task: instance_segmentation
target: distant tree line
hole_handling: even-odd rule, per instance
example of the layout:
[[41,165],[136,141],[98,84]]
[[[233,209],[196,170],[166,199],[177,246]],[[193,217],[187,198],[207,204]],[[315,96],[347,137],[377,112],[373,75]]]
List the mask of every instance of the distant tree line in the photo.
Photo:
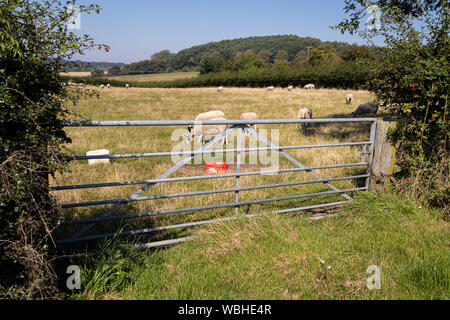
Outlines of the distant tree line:
[[[336,54],[340,55],[351,45],[341,42],[322,42],[321,40],[313,38],[304,38],[293,35],[284,35],[280,36],[276,36],[254,37],[220,41],[192,47],[181,51],[176,54],[166,50],[153,54],[150,59],[126,65],[121,69],[120,74],[126,75],[141,74],[152,74],[179,71],[201,71],[201,73],[217,72],[219,66],[226,62],[239,58],[246,60],[246,53],[253,52],[260,60],[252,60],[259,67],[267,67],[272,65],[277,61],[286,61],[290,62],[297,61],[308,58],[308,53],[310,49],[317,48],[323,46],[331,48]],[[372,48],[370,49],[374,54],[376,49]]]
[[[273,85],[278,86],[303,86],[308,83],[314,83],[317,87],[362,89],[369,79],[371,70],[383,59],[383,54],[380,48],[354,45],[339,47],[326,43],[310,50],[301,50],[291,58],[289,51],[282,49],[274,54],[270,51],[265,49],[256,53],[252,50],[238,51],[231,59],[226,59],[219,50],[207,52],[201,57],[199,64],[200,76],[193,78],[162,82],[147,82],[135,83],[135,87],[195,87],[216,86],[261,87]],[[175,56],[168,51],[163,51],[152,56],[152,60],[145,61],[150,65],[159,66],[158,73],[165,72],[164,65]],[[100,84],[104,81],[102,71],[94,70],[92,76],[99,79],[85,79],[84,81],[91,84]],[[130,64],[120,71],[119,67],[115,66],[109,70],[109,75],[115,75],[124,74],[126,69],[135,64]],[[119,81],[116,85],[125,85]],[[136,64],[143,65],[143,61]],[[113,82],[108,79],[113,86]]]

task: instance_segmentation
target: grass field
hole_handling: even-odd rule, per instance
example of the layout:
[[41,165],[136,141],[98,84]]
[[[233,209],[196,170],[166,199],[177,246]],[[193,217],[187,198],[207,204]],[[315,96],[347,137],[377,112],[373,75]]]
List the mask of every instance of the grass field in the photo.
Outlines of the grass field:
[[122,81],[135,81],[139,82],[152,81],[167,81],[183,79],[196,77],[200,74],[197,72],[173,72],[175,73],[152,74],[135,75],[115,76],[109,77],[109,79],[117,80]]
[[[280,300],[313,299],[317,300],[336,299],[362,299],[366,300],[405,299],[450,299],[450,291],[448,223],[444,221],[439,213],[419,208],[406,201],[391,195],[367,193],[362,193],[337,217],[311,222],[297,216],[271,215],[254,219],[246,219],[206,226],[195,232],[194,240],[170,249],[151,252],[143,252],[112,244],[105,246],[101,256],[82,261],[70,262],[83,266],[83,290],[72,295],[71,299],[175,299],[200,300],[205,299]],[[379,288],[370,290],[367,286],[369,277],[374,276],[374,272],[367,269],[372,266],[378,267],[380,277]]]
[[60,76],[67,77],[89,77],[91,76],[91,72],[68,72],[66,73],[60,73]]
[[[210,110],[220,109],[224,111],[228,119],[239,119],[241,113],[255,111],[263,119],[296,118],[299,107],[311,106],[315,117],[341,117],[350,115],[356,105],[345,105],[346,91],[328,90],[305,91],[299,89],[290,94],[285,90],[279,89],[274,92],[267,92],[263,89],[245,89],[229,88],[219,95],[214,88],[186,89],[129,89],[113,88],[101,91],[100,99],[84,100],[76,106],[74,111],[86,120],[193,120],[197,114]],[[74,140],[69,147],[75,154],[84,155],[87,151],[106,148],[113,154],[119,154],[171,151],[179,142],[171,140],[173,128],[149,127],[118,127],[112,128],[67,128],[68,135]],[[156,178],[174,165],[170,158],[120,159],[109,165],[88,166],[87,161],[73,162],[68,173],[56,176],[53,185],[70,185],[150,179]],[[367,141],[369,136],[369,125],[360,123],[313,126],[309,135],[300,134],[295,125],[259,126],[258,129],[279,129],[280,145],[335,143],[347,141]],[[164,199],[132,203],[120,210],[118,214],[138,213],[234,202],[234,194],[227,193],[184,198]],[[303,149],[288,152],[307,166],[315,166],[359,162],[362,146],[324,149]],[[109,188],[62,191],[55,194],[61,203],[70,203],[123,198],[127,198],[142,186],[126,186]],[[126,229],[201,220],[229,215],[234,209],[218,209],[206,212],[165,216],[127,221]],[[214,189],[235,188],[235,179],[220,180],[220,188],[215,180],[205,180],[198,182],[169,183],[157,185],[141,196],[181,193]],[[331,191],[326,185],[315,184],[306,186],[249,191],[241,193],[240,201],[286,196],[298,194]],[[286,209],[331,201],[342,201],[342,197],[337,194],[323,197],[293,200],[241,208],[242,213]],[[241,178],[241,187],[313,180],[307,173],[289,173],[281,175],[246,177]],[[66,219],[99,216],[113,205],[64,210]],[[365,167],[351,168],[322,170],[319,174],[326,178],[364,174]],[[201,166],[188,165],[172,176],[198,175],[203,170]],[[354,92],[356,104],[372,99],[370,94],[364,91]],[[119,226],[114,223],[100,225],[93,229],[93,233],[113,230]],[[355,188],[355,181],[341,181],[335,183],[338,188]],[[280,168],[292,168],[293,165],[281,158]],[[183,235],[183,229],[158,236],[171,237],[173,232],[178,236]],[[63,233],[75,231],[70,228]]]
[[[312,222],[304,219],[297,213],[280,216],[271,215],[249,220],[244,219],[205,226],[194,230],[176,230],[155,235],[153,239],[128,239],[136,242],[194,235],[194,240],[171,249],[158,251],[131,251],[116,242],[107,242],[101,257],[71,262],[83,266],[83,291],[71,295],[73,299],[443,299],[449,299],[449,266],[448,225],[438,213],[421,209],[406,201],[387,195],[360,193],[352,204],[345,206],[338,217]],[[371,100],[372,96],[366,91],[353,92],[356,102],[350,106],[345,104],[346,91],[328,90],[305,91],[297,89],[291,94],[281,88],[270,94],[262,89],[247,89],[227,88],[223,94],[218,94],[215,88],[183,89],[113,89],[101,91],[100,98],[81,101],[73,110],[80,116],[73,119],[104,120],[191,120],[199,113],[215,109],[222,109],[229,119],[237,119],[242,112],[256,111],[262,119],[279,118],[295,118],[300,107],[311,106],[315,117],[347,117],[357,104]],[[108,148],[113,154],[170,151],[177,142],[170,141],[173,128],[128,127],[124,128],[66,128],[74,143],[68,146],[74,153],[82,155],[89,150]],[[155,178],[173,165],[170,158],[120,159],[108,165],[88,166],[86,161],[72,162],[69,172],[57,175],[51,185],[63,185],[147,179]],[[311,135],[300,134],[294,125],[260,126],[257,130],[279,128],[281,145],[330,143],[367,140],[369,127],[363,124],[313,125]],[[129,229],[163,225],[234,215],[234,208],[187,214],[180,214],[129,221],[125,224],[110,223],[94,227],[89,233],[110,232],[118,228]],[[234,194],[217,195],[138,202],[126,206],[117,213],[123,214],[234,202]],[[288,151],[307,166],[360,162],[361,147]],[[137,190],[137,186],[66,191],[54,193],[61,203],[79,202],[127,197]],[[158,184],[143,196],[235,187],[235,179],[209,180],[194,183]],[[310,185],[291,188],[261,190],[241,193],[241,201],[330,190],[325,185]],[[239,213],[271,211],[343,199],[338,195],[243,207]],[[242,177],[241,186],[311,180],[310,175],[296,173],[273,176]],[[382,274],[382,290],[370,290],[366,288],[367,268],[372,265],[380,266]],[[66,219],[99,216],[112,206],[65,210]],[[334,169],[317,172],[324,177],[360,174],[365,168],[341,170]],[[202,170],[202,166],[189,165],[172,176],[198,175]],[[58,231],[61,238],[80,228],[71,227]],[[334,183],[342,189],[356,186],[353,181]],[[288,162],[280,161],[281,168],[293,167]]]

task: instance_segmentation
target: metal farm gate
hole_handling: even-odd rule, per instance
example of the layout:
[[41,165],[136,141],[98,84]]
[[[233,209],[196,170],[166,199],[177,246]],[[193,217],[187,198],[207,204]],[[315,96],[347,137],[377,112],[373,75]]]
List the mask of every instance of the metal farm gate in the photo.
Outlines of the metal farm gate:
[[[78,225],[82,227],[69,238],[57,241],[58,247],[73,243],[118,236],[140,235],[175,229],[191,227],[222,221],[236,219],[238,207],[256,204],[262,204],[271,202],[337,194],[342,196],[342,201],[325,203],[283,210],[273,211],[272,213],[284,213],[342,205],[353,200],[347,193],[368,190],[371,164],[373,160],[375,136],[377,123],[375,118],[353,118],[347,119],[337,118],[335,119],[303,119],[241,120],[202,121],[201,125],[229,125],[225,131],[197,150],[188,152],[161,152],[137,154],[120,154],[97,156],[76,156],[70,157],[71,161],[95,159],[120,159],[127,158],[184,156],[186,157],[158,177],[149,180],[129,181],[52,187],[51,191],[99,188],[139,185],[144,185],[127,198],[101,201],[65,204],[61,205],[62,209],[112,204],[116,205],[98,217],[60,222],[60,226],[71,226]],[[249,125],[261,125],[284,124],[298,125],[300,123],[371,123],[370,137],[368,141],[338,143],[334,144],[279,146],[270,141],[255,130]],[[225,208],[236,209],[235,213],[225,218],[162,226],[154,226],[143,229],[101,234],[86,235],[93,225],[110,221],[122,221],[141,218],[214,209]],[[121,215],[113,215],[120,209],[129,203],[137,201],[145,201],[216,194],[222,193],[235,193],[235,202],[229,203],[218,203],[214,205],[150,212]],[[342,147],[346,146],[362,146],[361,162],[342,164],[333,164],[322,166],[308,167],[287,153],[287,150],[315,148],[313,149]],[[170,175],[193,160],[195,156],[210,153],[237,153],[236,173],[193,176],[169,178]],[[159,183],[174,183],[182,181],[195,181],[207,179],[223,179],[234,178],[236,182],[236,187],[229,189],[219,189],[187,193],[140,196]],[[241,155],[245,152],[258,152],[260,151],[274,151],[293,164],[293,168],[275,170],[271,171],[241,172]],[[249,201],[239,201],[239,193],[245,191],[306,185],[319,183],[325,185],[331,190],[326,192],[302,194],[268,199],[256,199]],[[114,127],[133,126],[172,127],[198,125],[197,121],[75,121],[63,123],[67,127]],[[311,176],[313,180],[279,184],[271,184],[248,187],[240,187],[240,177],[273,174],[292,173],[294,172],[305,172]],[[346,176],[324,179],[314,171],[328,169],[350,167],[366,167],[367,171],[364,175]],[[237,148],[207,150],[235,130],[237,140]],[[241,145],[243,130],[268,146],[262,147],[242,149]],[[338,189],[332,182],[356,179],[366,179],[365,187],[346,189]],[[137,247],[148,248],[173,244],[188,240],[190,236],[176,239],[146,243]],[[244,217],[256,217],[269,212],[251,214]]]

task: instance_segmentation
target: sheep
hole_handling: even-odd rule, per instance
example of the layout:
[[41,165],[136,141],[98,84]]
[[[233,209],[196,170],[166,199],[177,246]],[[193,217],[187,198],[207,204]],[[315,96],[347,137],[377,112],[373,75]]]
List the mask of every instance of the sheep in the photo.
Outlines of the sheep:
[[195,119],[195,121],[210,120],[214,118],[225,118],[225,115],[223,111],[219,110],[214,110],[212,111],[211,111],[199,114]]
[[104,87],[104,84],[101,84],[100,87],[102,89],[104,89],[105,85]]
[[[255,120],[259,119],[258,115],[254,112],[248,112],[250,113],[245,113],[241,114],[240,119],[243,120]],[[247,129],[244,130],[244,131],[247,136],[248,134]],[[254,129],[257,130],[257,125],[254,125]],[[248,124],[248,126],[253,126],[249,124]]]
[[222,87],[220,87],[216,90],[220,93],[222,93],[224,89],[224,87],[220,86]]
[[293,90],[293,86],[290,86],[287,88],[289,92],[292,92]]
[[[306,107],[301,109],[300,109],[298,113],[298,119],[312,119],[313,114],[311,109]],[[309,123],[298,123],[298,128],[300,132],[305,131],[309,125]]]
[[304,89],[307,90],[311,90],[315,89],[315,85],[313,84],[308,84],[304,86]]
[[[199,138],[199,143],[203,137],[205,131],[211,130],[215,128],[223,129],[221,125],[217,126],[205,125],[192,125],[187,127],[188,133],[186,137],[188,142],[191,142],[197,135]],[[218,120],[222,120],[225,119],[225,115],[223,111],[219,110],[210,111],[205,113],[199,114],[195,119],[195,121]],[[201,131],[199,130],[201,126]],[[222,132],[225,130],[219,131]],[[225,128],[226,130],[226,125]]]
[[352,104],[353,100],[353,98],[354,98],[352,94],[348,94],[346,98],[346,104]]
[[[219,135],[225,131],[229,127],[226,125],[209,125],[198,124],[188,127],[187,143],[189,143],[197,137],[198,137],[198,143],[203,142],[208,142],[204,137],[211,136],[215,136]],[[223,117],[218,118],[208,119],[208,121],[221,121],[227,119]],[[222,144],[228,144],[228,140],[226,136],[222,140]]]
[[356,110],[352,113],[352,117],[354,117],[360,114],[371,113],[377,114],[378,110],[380,106],[378,102],[374,101],[370,101],[372,102],[367,102],[363,104],[360,104]]
[[265,89],[269,92],[271,92],[275,90],[275,87],[274,86],[270,86]]
[[125,85],[126,89],[129,89],[130,88],[129,84],[127,84]]
[[110,86],[111,87],[109,83],[107,85],[108,90],[109,88],[110,90]]

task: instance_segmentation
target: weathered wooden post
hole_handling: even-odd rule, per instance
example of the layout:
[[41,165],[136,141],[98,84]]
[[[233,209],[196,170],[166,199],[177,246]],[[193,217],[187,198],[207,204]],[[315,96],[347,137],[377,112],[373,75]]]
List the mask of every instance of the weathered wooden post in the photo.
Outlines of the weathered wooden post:
[[374,190],[378,182],[379,183],[384,183],[387,177],[391,176],[394,172],[394,169],[396,157],[396,150],[395,146],[392,146],[389,140],[388,136],[388,132],[390,128],[394,127],[397,123],[397,121],[381,119],[377,119],[377,128],[375,137],[373,161],[372,162],[371,173],[369,185],[369,190]]

